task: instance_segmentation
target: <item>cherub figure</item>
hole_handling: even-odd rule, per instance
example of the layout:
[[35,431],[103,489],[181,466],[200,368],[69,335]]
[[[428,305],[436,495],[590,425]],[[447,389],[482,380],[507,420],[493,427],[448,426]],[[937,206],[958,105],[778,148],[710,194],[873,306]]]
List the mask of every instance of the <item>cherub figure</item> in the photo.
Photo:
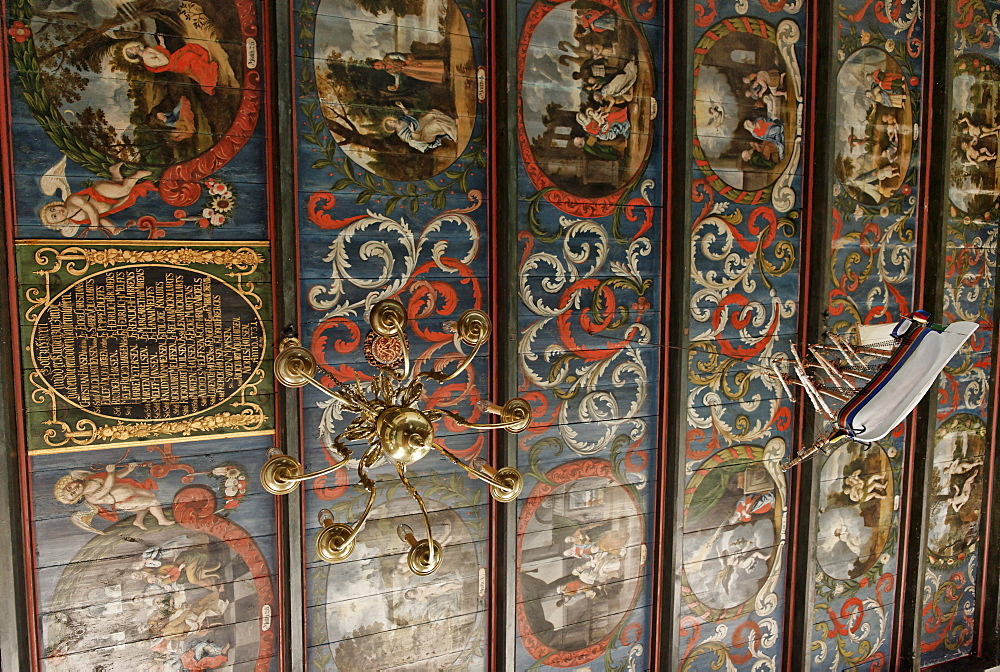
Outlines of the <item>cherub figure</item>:
[[861,476],[861,469],[857,469],[843,478],[843,485],[842,492],[847,495],[852,502],[861,503],[877,499],[885,499],[887,495],[887,485],[886,476],[880,473],[870,474],[864,477]]
[[146,513],[151,513],[161,526],[174,525],[173,521],[167,519],[153,491],[158,487],[151,477],[142,482],[126,477],[138,467],[138,463],[130,463],[119,473],[115,464],[107,465],[104,472],[92,472],[84,470],[74,470],[58,480],[54,487],[54,496],[60,503],[72,505],[83,500],[88,510],[75,512],[71,517],[73,524],[82,529],[97,534],[105,534],[91,526],[94,515],[98,515],[111,522],[118,522],[120,512],[135,513],[134,526],[143,530],[147,529],[144,523]]
[[123,230],[105,217],[130,207],[139,198],[157,189],[151,182],[139,183],[151,174],[149,170],[139,170],[125,179],[120,172],[124,164],[120,161],[109,168],[112,180],[98,180],[89,187],[72,193],[65,173],[66,155],[41,177],[40,184],[43,193],[50,196],[61,191],[61,199],[47,203],[40,209],[40,220],[47,228],[58,231],[67,237],[76,236],[82,226],[88,231],[103,231],[113,236]]

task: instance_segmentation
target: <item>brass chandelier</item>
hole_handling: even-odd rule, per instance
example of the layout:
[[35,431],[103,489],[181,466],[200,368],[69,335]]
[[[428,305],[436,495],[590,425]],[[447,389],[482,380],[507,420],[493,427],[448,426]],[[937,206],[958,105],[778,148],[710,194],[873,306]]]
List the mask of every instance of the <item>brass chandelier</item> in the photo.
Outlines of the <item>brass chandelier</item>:
[[468,465],[435,440],[434,422],[446,416],[459,425],[474,429],[505,429],[513,434],[525,430],[531,421],[531,406],[523,399],[514,397],[502,406],[482,400],[476,404],[480,410],[500,417],[497,423],[474,423],[452,411],[434,408],[419,409],[424,390],[423,378],[445,383],[466,369],[493,331],[489,318],[482,310],[466,310],[457,321],[444,323],[470,350],[454,371],[419,371],[410,362],[408,340],[404,332],[409,319],[401,302],[389,299],[373,305],[368,319],[371,329],[364,346],[366,360],[379,371],[365,388],[358,380],[328,388],[316,379],[317,363],[311,352],[295,337],[283,338],[274,362],[275,377],[286,387],[315,386],[333,401],[326,412],[334,408],[357,415],[350,424],[324,447],[337,453],[342,459],[319,471],[304,473],[303,465],[292,456],[275,451],[260,471],[263,487],[277,496],[295,491],[299,483],[343,469],[353,457],[347,442],[363,441],[368,444],[357,465],[358,483],[369,493],[365,509],[353,525],[337,521],[327,508],[320,512],[321,529],[316,539],[317,554],[331,564],[348,558],[354,550],[357,536],[371,511],[376,497],[376,483],[367,472],[384,459],[394,465],[401,483],[420,508],[427,536],[419,541],[407,525],[398,526],[399,537],[410,544],[407,560],[410,570],[420,576],[432,574],[441,564],[444,549],[434,538],[424,501],[407,477],[407,468],[434,449],[476,478],[488,482],[490,494],[500,502],[514,501],[523,488],[521,473],[513,467],[496,469],[477,458]]

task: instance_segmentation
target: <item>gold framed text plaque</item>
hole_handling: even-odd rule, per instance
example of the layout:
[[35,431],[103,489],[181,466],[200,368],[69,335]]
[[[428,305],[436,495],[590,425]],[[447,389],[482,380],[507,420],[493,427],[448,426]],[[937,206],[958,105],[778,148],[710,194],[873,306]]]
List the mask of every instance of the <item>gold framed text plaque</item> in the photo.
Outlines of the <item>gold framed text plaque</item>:
[[28,452],[46,453],[113,445],[122,446],[266,433],[273,432],[273,386],[271,373],[269,244],[260,242],[202,243],[123,242],[63,243],[48,241],[20,241],[17,245],[18,294]]

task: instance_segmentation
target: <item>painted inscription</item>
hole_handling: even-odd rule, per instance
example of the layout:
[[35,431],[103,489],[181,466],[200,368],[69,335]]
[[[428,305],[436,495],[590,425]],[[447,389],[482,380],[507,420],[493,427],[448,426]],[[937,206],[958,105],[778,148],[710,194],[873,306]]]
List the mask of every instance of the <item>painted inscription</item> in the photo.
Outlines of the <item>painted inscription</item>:
[[215,407],[228,399],[246,383],[262,363],[265,327],[255,309],[226,283],[196,270],[165,266],[119,268],[90,276],[65,289],[40,315],[32,335],[31,350],[38,371],[61,397],[78,407],[105,417],[146,420],[180,418]]
[[270,403],[265,367],[268,341],[262,292],[267,290],[265,257],[250,244],[242,246],[192,245],[184,249],[152,244],[63,246],[27,241],[18,246],[19,276],[40,278],[22,286],[21,305],[26,395],[31,449],[49,450],[97,444],[146,443],[169,437],[269,431]]

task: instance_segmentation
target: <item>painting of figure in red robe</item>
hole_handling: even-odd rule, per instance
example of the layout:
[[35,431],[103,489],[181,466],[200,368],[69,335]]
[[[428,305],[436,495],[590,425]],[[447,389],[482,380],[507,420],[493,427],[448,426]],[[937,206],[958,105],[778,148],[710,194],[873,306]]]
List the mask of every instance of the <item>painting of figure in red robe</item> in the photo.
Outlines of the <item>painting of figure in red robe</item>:
[[35,68],[40,74],[40,89],[29,93],[43,97],[58,112],[56,120],[65,126],[60,132],[109,160],[153,168],[180,164],[209,150],[229,131],[239,109],[244,68],[244,43],[236,1],[210,2],[190,0],[114,3],[92,0],[32,0],[30,30],[33,50],[22,57],[33,62],[19,64],[22,71]]

